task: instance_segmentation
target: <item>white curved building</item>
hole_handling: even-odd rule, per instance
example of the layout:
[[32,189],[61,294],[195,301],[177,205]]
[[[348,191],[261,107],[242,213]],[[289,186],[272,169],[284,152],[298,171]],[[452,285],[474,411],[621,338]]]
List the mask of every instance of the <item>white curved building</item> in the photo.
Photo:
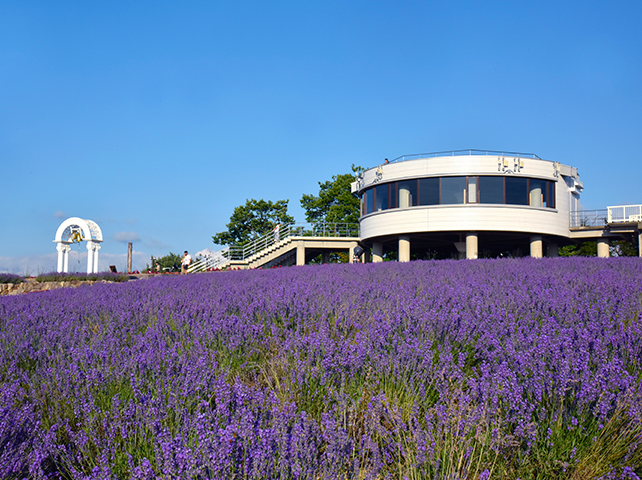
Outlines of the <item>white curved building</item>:
[[470,150],[405,156],[365,171],[352,186],[361,199],[360,231],[362,244],[372,247],[373,261],[380,261],[386,251],[397,251],[399,261],[408,261],[413,253],[418,259],[434,254],[472,258],[487,254],[494,256],[503,253],[557,256],[558,245],[567,243],[570,237],[570,213],[579,210],[579,198],[583,187],[576,168],[540,158],[532,154]]

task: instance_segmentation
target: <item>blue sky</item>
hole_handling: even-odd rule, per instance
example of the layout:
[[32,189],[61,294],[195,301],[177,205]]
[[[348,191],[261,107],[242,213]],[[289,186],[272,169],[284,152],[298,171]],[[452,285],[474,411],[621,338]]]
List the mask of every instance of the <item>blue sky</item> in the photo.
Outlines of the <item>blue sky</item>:
[[[370,167],[404,154],[473,148],[534,153],[543,158],[578,167],[585,189],[581,202],[587,209],[642,202],[639,185],[642,119],[642,37],[639,33],[641,2],[507,2],[353,1],[299,2],[214,1],[200,2],[45,2],[0,0],[0,159],[3,207],[0,211],[0,271],[31,274],[55,269],[54,233],[61,221],[72,216],[95,220],[106,236],[100,253],[102,269],[112,263],[124,268],[128,240],[134,243],[135,267],[143,268],[150,255],[215,248],[210,236],[224,229],[234,208],[249,198],[272,200],[289,199],[290,214],[304,222],[299,200],[304,193],[318,194],[318,182],[349,171],[352,164]],[[85,270],[84,247],[71,253],[71,269]]]

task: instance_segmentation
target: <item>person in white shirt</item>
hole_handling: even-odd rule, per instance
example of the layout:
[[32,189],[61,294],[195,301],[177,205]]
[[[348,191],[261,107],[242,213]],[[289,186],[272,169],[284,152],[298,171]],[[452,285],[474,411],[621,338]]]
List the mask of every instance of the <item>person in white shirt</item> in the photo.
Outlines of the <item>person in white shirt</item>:
[[182,274],[187,274],[188,272],[187,273],[188,268],[191,263],[192,259],[190,255],[189,256],[188,251],[184,251],[184,256],[181,263],[182,269]]

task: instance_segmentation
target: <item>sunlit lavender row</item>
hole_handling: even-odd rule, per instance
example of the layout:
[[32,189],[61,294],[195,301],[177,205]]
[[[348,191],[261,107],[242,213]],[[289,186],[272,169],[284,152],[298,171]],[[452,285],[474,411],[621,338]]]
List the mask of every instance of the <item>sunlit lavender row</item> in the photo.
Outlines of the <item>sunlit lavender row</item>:
[[396,478],[457,479],[522,478],[638,478],[642,473],[642,261],[635,259],[570,259],[449,261],[296,267],[259,271],[220,272],[60,290],[0,299],[0,478],[192,478],[277,479]]

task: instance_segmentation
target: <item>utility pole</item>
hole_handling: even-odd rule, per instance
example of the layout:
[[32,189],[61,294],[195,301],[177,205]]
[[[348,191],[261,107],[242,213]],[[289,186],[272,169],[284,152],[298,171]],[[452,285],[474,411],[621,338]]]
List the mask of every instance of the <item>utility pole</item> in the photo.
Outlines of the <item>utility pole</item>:
[[130,242],[128,244],[128,248],[127,267],[127,273],[131,272],[132,270],[132,260],[133,244],[134,243]]

